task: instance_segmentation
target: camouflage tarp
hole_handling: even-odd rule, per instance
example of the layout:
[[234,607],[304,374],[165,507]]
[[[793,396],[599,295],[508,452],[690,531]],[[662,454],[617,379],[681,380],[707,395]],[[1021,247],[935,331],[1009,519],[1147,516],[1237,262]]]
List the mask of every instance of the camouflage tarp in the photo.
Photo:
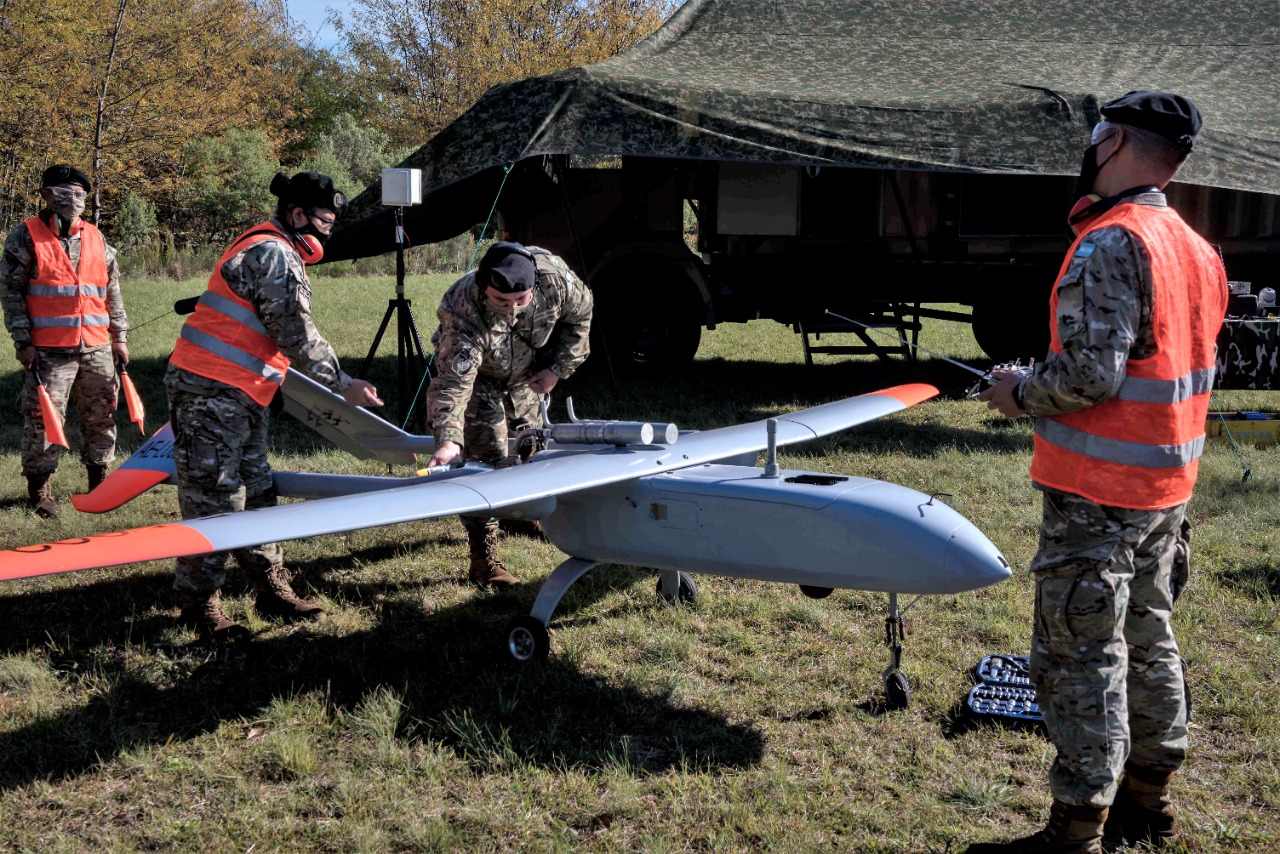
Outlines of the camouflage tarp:
[[[1072,0],[689,0],[654,36],[609,61],[492,88],[471,109],[399,165],[423,169],[425,205],[407,210],[406,227],[416,244],[447,238],[485,219],[501,181],[503,165],[540,154],[627,155],[1000,173],[1075,174],[1100,104],[1133,89],[1171,89],[1194,99],[1206,118],[1197,151],[1179,179],[1195,184],[1280,193],[1280,131],[1275,70],[1280,67],[1280,17],[1274,0]],[[358,196],[327,253],[329,260],[377,254],[393,248],[394,230],[376,185]]]
[[1259,318],[1228,318],[1219,335],[1215,387],[1228,389],[1280,390],[1280,320]]

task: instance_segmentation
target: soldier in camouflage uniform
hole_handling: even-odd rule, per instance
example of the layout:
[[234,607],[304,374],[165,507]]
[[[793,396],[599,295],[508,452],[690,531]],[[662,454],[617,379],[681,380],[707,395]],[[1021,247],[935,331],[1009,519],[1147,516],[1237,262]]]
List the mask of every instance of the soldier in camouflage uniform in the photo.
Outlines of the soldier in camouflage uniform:
[[[438,310],[439,326],[434,335],[436,373],[428,390],[428,415],[437,447],[429,465],[447,464],[465,450],[467,458],[497,465],[508,459],[508,437],[526,426],[538,424],[540,401],[561,380],[571,375],[587,359],[593,302],[591,292],[560,258],[545,250],[502,241],[488,249],[477,270],[463,276],[446,293]],[[497,520],[463,515],[470,546],[470,581],[503,590],[520,583],[501,563],[497,550]]]
[[[116,362],[127,365],[130,356],[126,342],[128,324],[120,288],[115,249],[102,241],[94,226],[80,219],[91,183],[83,171],[67,165],[55,165],[43,172],[41,194],[47,205],[36,217],[15,227],[8,236],[0,264],[0,298],[6,326],[26,374],[20,404],[23,415],[21,467],[28,484],[29,503],[38,515],[48,519],[59,513],[51,482],[58,465],[58,447],[47,441],[35,375],[37,369],[57,413],[64,419],[68,401],[73,399],[80,419],[80,456],[88,471],[88,489],[93,490],[102,480],[115,454],[116,429],[113,417],[118,393]],[[70,263],[66,285],[48,285],[50,272],[39,268],[32,228],[51,231]],[[66,290],[81,291],[82,309],[61,317],[42,317],[41,300]],[[93,263],[104,264],[105,290],[82,278],[78,285],[71,277],[85,277]],[[105,258],[81,260],[83,235],[105,251]],[[95,308],[83,309],[84,289],[95,292],[89,299],[102,301],[107,317],[100,316]],[[52,332],[60,346],[33,343],[35,339],[47,340]]]
[[[1187,718],[1184,667],[1171,627],[1171,609],[1189,574],[1190,528],[1183,515],[1195,478],[1214,365],[1213,343],[1226,305],[1226,277],[1216,253],[1167,208],[1162,190],[1190,151],[1200,124],[1194,105],[1179,96],[1139,91],[1105,105],[1082,171],[1082,193],[1092,193],[1071,218],[1079,234],[1054,290],[1054,347],[1030,377],[999,371],[1000,382],[979,396],[1005,416],[1036,415],[1036,448],[1031,475],[1044,497],[1039,549],[1031,565],[1037,582],[1030,671],[1057,756],[1049,775],[1054,802],[1046,830],[1009,843],[972,845],[969,852],[1100,852],[1103,836],[1162,845],[1175,835],[1168,785],[1187,755]],[[1163,442],[1168,435],[1193,437]]]
[[[242,235],[227,249],[195,311],[184,326],[165,376],[174,440],[174,456],[181,513],[187,519],[275,505],[276,496],[267,455],[268,405],[287,368],[301,371],[357,406],[378,406],[382,403],[371,384],[343,373],[331,345],[318,333],[311,318],[311,286],[304,267],[322,257],[322,246],[346,200],[327,177],[310,171],[288,179],[281,173],[272,181],[271,192],[280,197],[276,217]],[[226,580],[226,552],[178,558],[174,587],[183,599],[183,620],[207,636],[230,639],[248,634],[222,611],[220,591]],[[299,598],[292,589],[278,542],[234,551],[256,590],[255,606],[262,614],[290,619],[314,618],[323,612],[319,607]]]

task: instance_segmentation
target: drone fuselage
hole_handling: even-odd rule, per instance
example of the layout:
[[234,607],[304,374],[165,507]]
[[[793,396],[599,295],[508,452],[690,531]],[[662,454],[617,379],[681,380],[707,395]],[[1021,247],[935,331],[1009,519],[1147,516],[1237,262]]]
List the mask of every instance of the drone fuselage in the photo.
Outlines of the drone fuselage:
[[569,555],[586,560],[796,584],[814,588],[854,589],[911,594],[952,594],[989,586],[1010,577],[1010,567],[997,548],[964,517],[937,499],[902,486],[866,478],[784,470],[776,478],[764,477],[760,468],[710,463],[558,496],[555,511],[541,520],[550,542]]

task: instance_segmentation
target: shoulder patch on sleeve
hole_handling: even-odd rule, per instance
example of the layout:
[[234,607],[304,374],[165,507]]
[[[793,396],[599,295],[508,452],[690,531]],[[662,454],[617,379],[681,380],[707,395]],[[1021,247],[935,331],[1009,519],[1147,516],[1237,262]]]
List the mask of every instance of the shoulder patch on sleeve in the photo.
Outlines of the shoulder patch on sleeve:
[[451,366],[457,375],[464,376],[474,370],[477,362],[473,349],[468,346],[463,346],[453,355]]
[[1077,248],[1074,256],[1088,258],[1095,252],[1095,244],[1088,242],[1081,242]]

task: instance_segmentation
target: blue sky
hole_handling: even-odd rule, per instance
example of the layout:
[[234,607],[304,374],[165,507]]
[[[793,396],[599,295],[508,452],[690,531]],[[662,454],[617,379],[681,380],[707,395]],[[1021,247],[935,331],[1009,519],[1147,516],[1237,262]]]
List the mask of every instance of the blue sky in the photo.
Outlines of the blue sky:
[[336,43],[336,35],[331,27],[325,25],[325,19],[328,14],[328,8],[333,7],[341,9],[345,4],[336,2],[332,0],[286,0],[290,16],[305,25],[316,34],[316,40],[319,47],[334,47]]

